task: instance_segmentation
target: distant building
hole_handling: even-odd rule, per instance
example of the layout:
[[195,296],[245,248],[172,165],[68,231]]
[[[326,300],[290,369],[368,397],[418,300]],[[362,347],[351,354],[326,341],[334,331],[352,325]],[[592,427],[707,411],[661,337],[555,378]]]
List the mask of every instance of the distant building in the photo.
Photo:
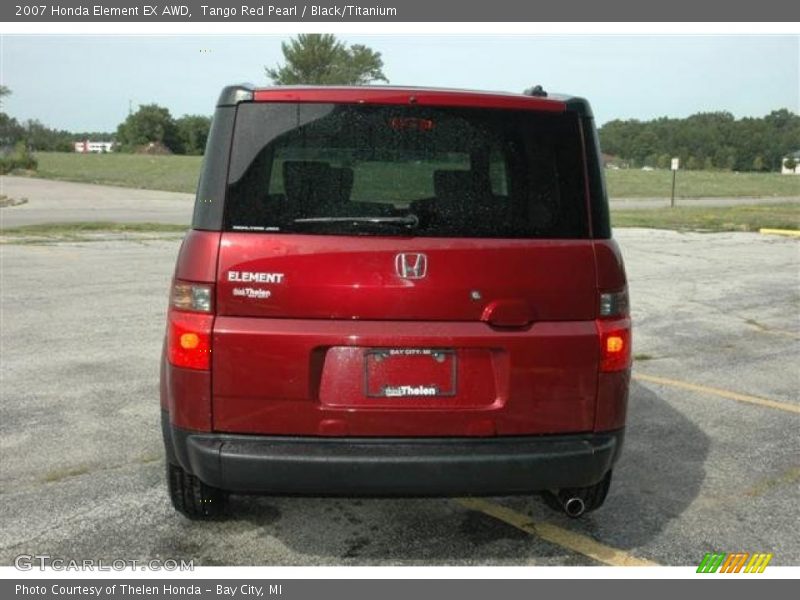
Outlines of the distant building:
[[604,153],[602,153],[601,157],[603,165],[606,169],[617,170],[621,168],[628,168],[629,166],[628,161],[624,160],[617,156]]
[[74,142],[74,151],[77,153],[99,153],[112,152],[114,142],[96,142],[88,140]]
[[[790,154],[782,159],[782,163],[781,174],[795,174],[800,175],[800,149]],[[794,168],[789,168],[792,164]]]

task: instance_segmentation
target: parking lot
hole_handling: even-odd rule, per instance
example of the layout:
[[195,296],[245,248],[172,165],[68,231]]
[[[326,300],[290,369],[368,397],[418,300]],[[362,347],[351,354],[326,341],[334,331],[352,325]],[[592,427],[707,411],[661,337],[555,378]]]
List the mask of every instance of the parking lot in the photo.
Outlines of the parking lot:
[[196,565],[441,564],[542,565],[644,564],[693,565],[708,551],[774,552],[773,565],[800,564],[798,491],[800,487],[800,241],[748,233],[702,234],[625,228],[615,232],[627,260],[635,327],[635,364],[625,448],[605,507],[579,520],[568,520],[534,497],[477,499],[320,499],[232,497],[232,517],[223,522],[192,523],[175,513],[166,495],[159,424],[158,365],[169,281],[179,243],[176,239],[49,244],[2,245],[2,358],[0,414],[0,564],[9,565],[18,554],[46,554],[62,558],[194,559]]

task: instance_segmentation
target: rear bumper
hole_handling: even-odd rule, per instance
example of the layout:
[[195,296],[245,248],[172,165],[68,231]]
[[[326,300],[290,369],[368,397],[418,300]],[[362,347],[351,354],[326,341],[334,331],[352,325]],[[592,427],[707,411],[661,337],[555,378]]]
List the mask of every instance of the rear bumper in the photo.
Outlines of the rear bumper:
[[506,495],[591,485],[600,481],[613,465],[622,449],[623,431],[593,434],[517,437],[471,438],[325,438],[237,435],[188,432],[171,426],[165,417],[164,432],[168,457],[209,485],[235,492],[320,496],[417,496]]

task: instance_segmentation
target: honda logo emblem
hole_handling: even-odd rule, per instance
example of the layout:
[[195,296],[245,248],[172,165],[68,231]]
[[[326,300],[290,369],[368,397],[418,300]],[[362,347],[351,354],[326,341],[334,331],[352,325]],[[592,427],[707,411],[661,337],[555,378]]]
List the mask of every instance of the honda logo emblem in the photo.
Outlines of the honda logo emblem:
[[420,253],[401,253],[396,256],[396,271],[398,276],[409,279],[420,279],[425,277],[427,272],[427,255]]

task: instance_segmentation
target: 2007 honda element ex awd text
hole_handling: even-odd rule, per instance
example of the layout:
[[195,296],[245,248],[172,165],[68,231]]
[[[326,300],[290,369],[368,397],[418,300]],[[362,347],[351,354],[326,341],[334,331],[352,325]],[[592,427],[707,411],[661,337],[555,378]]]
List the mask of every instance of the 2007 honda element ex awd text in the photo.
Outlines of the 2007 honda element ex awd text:
[[623,439],[631,361],[631,329],[625,273],[619,248],[611,238],[607,200],[595,129],[589,104],[581,98],[548,95],[538,86],[522,94],[388,87],[278,87],[258,89],[238,85],[222,90],[207,145],[191,228],[180,249],[171,290],[161,374],[161,401],[170,497],[176,509],[192,519],[220,515],[229,492],[277,495],[400,496],[504,495],[541,492],[550,503],[574,517],[603,504]]

